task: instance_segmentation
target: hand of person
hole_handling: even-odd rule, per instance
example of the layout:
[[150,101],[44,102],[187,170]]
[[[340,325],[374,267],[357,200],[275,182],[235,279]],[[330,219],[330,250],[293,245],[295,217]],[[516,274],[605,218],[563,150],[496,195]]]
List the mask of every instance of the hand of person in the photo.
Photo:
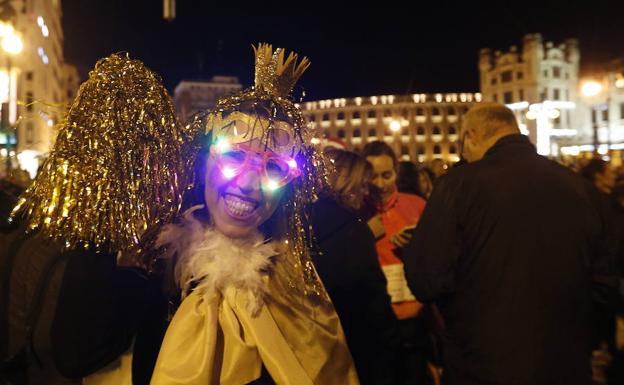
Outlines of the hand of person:
[[380,215],[377,215],[373,217],[367,222],[369,227],[373,233],[375,239],[379,239],[385,235],[385,229]]
[[392,244],[396,246],[397,247],[403,247],[407,245],[411,239],[412,237],[412,230],[416,227],[414,226],[406,226],[400,231],[392,236],[390,240]]

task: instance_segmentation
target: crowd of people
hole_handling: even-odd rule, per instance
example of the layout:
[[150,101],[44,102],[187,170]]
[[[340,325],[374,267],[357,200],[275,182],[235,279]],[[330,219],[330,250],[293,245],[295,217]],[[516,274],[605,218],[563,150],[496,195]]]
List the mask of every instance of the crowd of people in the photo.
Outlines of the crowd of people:
[[465,114],[460,132],[461,162],[451,166],[438,159],[424,166],[398,159],[390,144],[372,140],[358,153],[331,147],[313,147],[308,126],[289,94],[309,62],[263,43],[255,48],[255,86],[219,101],[216,108],[181,123],[159,78],[139,62],[117,54],[100,61],[80,90],[51,153],[35,180],[19,195],[13,183],[3,198],[4,219],[1,229],[0,274],[1,382],[8,384],[234,384],[325,385],[512,384],[525,385],[615,383],[623,378],[618,365],[624,344],[615,326],[624,309],[620,288],[624,266],[624,182],[605,161],[596,158],[573,170],[538,155],[526,136],[521,135],[513,113],[501,104],[481,103]]

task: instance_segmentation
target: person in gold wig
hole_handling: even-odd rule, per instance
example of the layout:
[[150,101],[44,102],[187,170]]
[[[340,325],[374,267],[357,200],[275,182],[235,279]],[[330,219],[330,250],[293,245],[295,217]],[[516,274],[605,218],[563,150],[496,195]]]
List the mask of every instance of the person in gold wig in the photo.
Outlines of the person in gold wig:
[[58,384],[78,383],[93,384],[148,384],[165,327],[166,309],[157,280],[143,268],[121,266],[133,250],[148,249],[150,243],[145,229],[171,222],[181,203],[187,169],[185,147],[193,135],[178,123],[173,104],[159,77],[138,61],[123,55],[113,55],[99,61],[82,85],[65,118],[59,126],[54,147],[33,183],[20,198],[13,212],[13,221],[20,227],[9,235],[0,253],[1,286],[2,294],[2,360],[1,383]]
[[261,44],[255,47],[255,85],[251,88],[219,101],[215,109],[195,119],[191,125],[201,130],[196,143],[199,149],[195,164],[194,205],[185,212],[178,223],[165,226],[156,243],[165,247],[167,255],[176,260],[175,274],[184,298],[167,330],[151,381],[151,385],[202,384],[353,385],[358,380],[339,320],[312,264],[310,256],[315,251],[314,240],[306,208],[327,185],[324,161],[309,144],[311,138],[300,111],[290,98],[292,88],[309,64],[307,57],[300,60],[295,52],[286,56],[283,49],[273,50],[271,45]]

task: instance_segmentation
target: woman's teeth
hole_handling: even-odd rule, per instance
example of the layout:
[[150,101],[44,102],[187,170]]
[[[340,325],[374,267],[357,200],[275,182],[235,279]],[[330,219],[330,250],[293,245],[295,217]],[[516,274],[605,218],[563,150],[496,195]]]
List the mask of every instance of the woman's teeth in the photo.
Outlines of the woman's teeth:
[[238,216],[245,216],[253,212],[256,208],[256,204],[233,195],[228,194],[224,196],[224,201],[228,209],[233,215]]

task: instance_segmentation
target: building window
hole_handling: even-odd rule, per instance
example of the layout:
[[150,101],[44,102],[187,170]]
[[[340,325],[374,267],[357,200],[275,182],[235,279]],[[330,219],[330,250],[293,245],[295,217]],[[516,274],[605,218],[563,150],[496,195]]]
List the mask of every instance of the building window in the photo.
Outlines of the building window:
[[375,137],[377,136],[376,129],[369,129],[368,133],[368,137]]
[[325,113],[324,115],[323,113],[323,121],[329,121],[330,119],[329,114]]
[[449,153],[452,154],[457,154],[457,149],[455,145],[453,144],[451,145],[450,145],[449,149]]
[[518,73],[517,71],[516,78],[519,80],[523,79],[523,72],[519,71]]
[[523,101],[524,99],[524,91],[525,90],[521,89],[518,91],[519,101]]
[[498,102],[498,96],[497,94],[493,94],[493,100],[494,102]]
[[323,134],[324,139],[325,138],[327,138],[331,135],[330,134],[328,130],[325,130]]
[[456,115],[456,111],[455,108],[451,107],[449,107],[447,111],[448,115]]
[[368,112],[368,118],[374,118],[376,117],[376,113],[375,110],[371,110],[369,111]]
[[355,138],[357,138],[361,137],[361,130],[359,129],[355,129],[353,132],[352,136]]
[[440,115],[440,111],[437,107],[433,107],[431,110],[431,114],[434,116],[438,116]]
[[504,102],[505,104],[509,104],[513,102],[513,92],[509,91],[510,92],[506,92],[503,94]]
[[553,100],[560,100],[560,90],[556,88],[554,89],[553,90]]
[[441,154],[441,149],[440,145],[437,145],[437,144],[433,146],[433,153],[436,154]]
[[34,75],[32,71],[28,71],[27,73],[26,71],[25,78],[26,80],[31,81],[33,80],[33,75]]
[[401,154],[404,155],[409,155],[409,149],[406,145],[402,145],[401,148]]
[[342,139],[346,137],[346,135],[345,130],[342,129],[337,131],[339,132],[336,134],[339,136],[337,137]]
[[620,103],[620,119],[624,119],[624,103]]
[[417,108],[416,111],[416,115],[419,116],[424,116],[425,114],[423,109],[421,108]]
[[441,131],[439,127],[438,126],[434,126],[432,130],[432,134],[435,135],[441,135]]
[[422,154],[424,155],[425,153],[425,147],[423,145],[419,145],[418,147],[417,145],[417,155]]
[[450,126],[448,130],[449,135],[455,135],[457,134],[457,130],[455,126]]
[[557,78],[557,79],[561,77],[561,68],[557,66],[554,66],[552,69],[553,74],[553,78]]
[[540,101],[542,102],[546,100],[547,100],[548,90],[549,89],[545,88],[540,95]]
[[32,112],[33,110],[34,96],[33,92],[30,92],[30,91],[26,93],[26,111],[28,112]]
[[310,115],[309,117],[308,115],[308,120],[311,122],[315,122],[315,118],[316,119],[314,115]]
[[570,100],[569,95],[569,91],[567,88],[565,91],[565,100]]
[[509,71],[505,71],[501,73],[501,83],[507,83],[512,81],[513,79],[513,73],[510,69]]
[[343,120],[345,119],[345,115],[344,112],[339,112],[337,116],[338,121],[339,120]]
[[548,71],[546,68],[543,72],[543,77],[547,78],[548,76]]
[[407,109],[403,109],[401,113],[401,116],[405,119],[409,118],[408,117],[408,113]]
[[390,110],[389,109],[385,109],[387,110],[384,110],[384,117],[391,117],[392,115]]
[[606,108],[602,110],[602,120],[606,122],[610,121],[609,120],[609,112],[608,108]]
[[357,112],[354,112],[352,118],[355,119],[360,119],[361,116],[359,111],[355,111]]
[[401,130],[401,135],[406,136],[410,135],[409,134],[408,129],[408,127],[402,127]]
[[496,77],[492,77],[491,80],[491,84],[492,86],[497,84],[497,79]]
[[[422,127],[418,127],[417,130],[417,135],[422,136],[426,135],[425,134],[425,129]],[[624,104],[623,105],[624,107]],[[624,110],[623,111],[624,113]],[[624,116],[623,117],[624,119]]]

